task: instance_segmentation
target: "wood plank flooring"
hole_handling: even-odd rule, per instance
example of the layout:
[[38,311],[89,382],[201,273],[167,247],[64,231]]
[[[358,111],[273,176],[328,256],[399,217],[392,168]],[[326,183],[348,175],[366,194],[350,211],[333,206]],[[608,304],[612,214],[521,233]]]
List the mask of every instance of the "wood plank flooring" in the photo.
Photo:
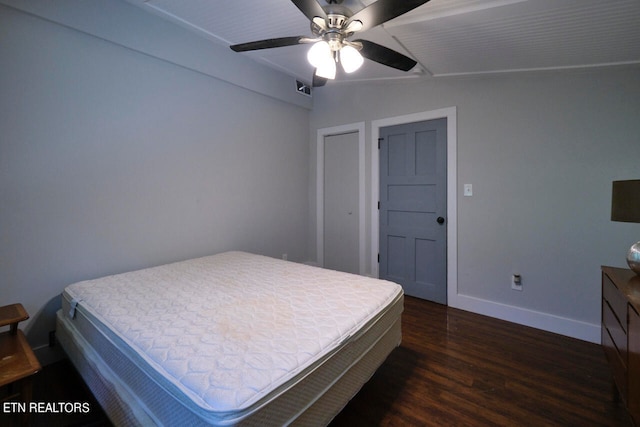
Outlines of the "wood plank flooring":
[[331,426],[532,426],[632,426],[630,418],[620,403],[616,401],[612,386],[612,377],[601,346],[412,298],[406,296],[403,317],[403,342],[389,357],[367,384],[334,420]]
[[[403,317],[403,341],[360,392],[332,422],[331,427],[389,426],[633,426],[624,407],[614,399],[611,374],[600,346],[415,299],[406,296]],[[69,401],[90,402],[90,414],[37,414],[32,420],[34,426],[110,426],[109,422],[70,364],[64,361],[46,367],[34,379],[34,401],[47,402]],[[17,417],[4,414],[0,411],[0,426],[17,425]]]

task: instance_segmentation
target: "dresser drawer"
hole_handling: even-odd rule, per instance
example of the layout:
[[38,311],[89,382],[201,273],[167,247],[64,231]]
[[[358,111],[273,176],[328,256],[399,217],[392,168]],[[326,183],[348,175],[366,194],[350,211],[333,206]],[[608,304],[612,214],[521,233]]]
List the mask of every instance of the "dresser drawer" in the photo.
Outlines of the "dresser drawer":
[[640,297],[640,277],[631,270],[613,267],[602,266],[602,325],[601,332],[603,349],[610,366],[614,381],[620,396],[635,422],[636,426],[640,427]]
[[627,346],[628,341],[626,332],[622,327],[617,316],[615,316],[607,300],[602,300],[602,319],[604,328],[608,331],[611,340],[614,345],[625,368],[627,364],[627,355],[628,351]]
[[616,287],[608,276],[603,273],[602,282],[602,293],[603,297],[608,303],[613,313],[618,319],[620,324],[626,335],[627,329],[627,301],[625,297]]
[[602,327],[602,345],[611,368],[616,385],[621,397],[627,405],[628,395],[628,383],[626,366],[624,365],[607,329]]
[[637,426],[640,426],[640,337],[640,314],[634,308],[630,307],[629,312],[629,324],[628,366],[628,376],[629,380],[628,387],[628,402],[630,412]]

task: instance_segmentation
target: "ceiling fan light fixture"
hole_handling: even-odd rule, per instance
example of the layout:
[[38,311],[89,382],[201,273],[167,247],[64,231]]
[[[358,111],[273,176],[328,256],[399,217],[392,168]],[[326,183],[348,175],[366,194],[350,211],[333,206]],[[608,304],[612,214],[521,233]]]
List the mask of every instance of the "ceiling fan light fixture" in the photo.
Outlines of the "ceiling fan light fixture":
[[315,74],[319,77],[330,79],[335,79],[336,73],[336,64],[332,57],[332,59],[325,62],[316,67],[316,71]]
[[307,54],[307,58],[309,63],[316,68],[320,68],[324,65],[330,62],[333,62],[333,56],[329,44],[325,41],[318,41],[310,48]]
[[363,65],[364,59],[358,50],[352,46],[346,45],[340,51],[340,61],[345,72],[347,73],[351,73],[357,70]]
[[281,37],[231,45],[230,48],[235,52],[244,52],[314,43],[307,53],[308,62],[316,69],[314,86],[324,85],[328,79],[335,79],[338,61],[342,63],[343,70],[347,73],[351,73],[359,69],[363,63],[363,58],[402,71],[409,71],[417,65],[417,61],[392,49],[368,40],[349,40],[355,33],[368,30],[398,17],[430,1],[428,0],[385,0],[349,1],[345,3],[368,4],[354,13],[346,6],[342,6],[343,0],[324,0],[328,5],[322,6],[319,0],[290,0],[310,22],[310,30],[314,37],[297,36]]

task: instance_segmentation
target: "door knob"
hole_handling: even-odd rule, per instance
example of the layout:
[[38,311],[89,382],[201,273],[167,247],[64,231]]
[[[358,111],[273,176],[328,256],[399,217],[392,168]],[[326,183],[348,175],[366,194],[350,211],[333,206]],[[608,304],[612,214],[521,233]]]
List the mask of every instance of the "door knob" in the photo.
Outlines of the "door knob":
[[446,220],[442,217],[438,217],[437,220],[438,224],[443,224],[445,221]]

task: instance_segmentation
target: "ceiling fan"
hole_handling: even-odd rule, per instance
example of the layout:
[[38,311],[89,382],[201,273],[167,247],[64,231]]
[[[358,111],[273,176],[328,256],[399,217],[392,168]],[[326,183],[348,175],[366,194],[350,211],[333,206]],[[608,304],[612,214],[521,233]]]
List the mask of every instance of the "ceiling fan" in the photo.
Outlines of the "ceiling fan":
[[290,0],[310,21],[311,32],[315,37],[296,36],[276,38],[232,45],[229,47],[236,52],[241,52],[289,46],[300,44],[313,44],[307,55],[307,59],[315,68],[312,86],[322,86],[330,79],[335,79],[336,64],[340,63],[345,72],[349,73],[358,69],[365,58],[402,71],[410,71],[418,62],[398,52],[373,42],[365,40],[347,40],[357,32],[367,30],[404,14],[428,2],[430,0],[379,0],[355,13],[342,5],[343,0],[326,0],[327,6],[322,6],[315,0]]

